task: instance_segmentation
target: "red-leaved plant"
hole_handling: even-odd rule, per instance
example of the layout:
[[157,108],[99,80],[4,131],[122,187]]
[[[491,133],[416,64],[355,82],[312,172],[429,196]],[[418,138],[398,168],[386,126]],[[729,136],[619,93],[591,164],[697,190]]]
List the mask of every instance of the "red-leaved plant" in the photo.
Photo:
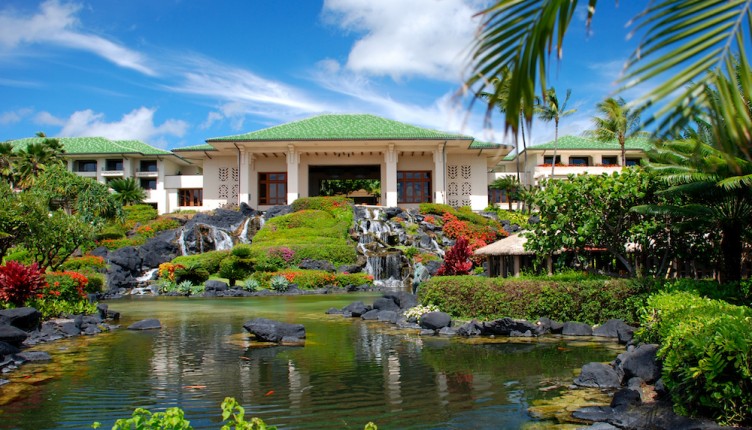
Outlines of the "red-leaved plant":
[[0,266],[0,300],[10,303],[16,306],[22,306],[29,299],[40,293],[47,286],[42,272],[39,268],[37,263],[27,266],[14,261],[8,261],[4,266]]
[[473,264],[470,260],[472,253],[468,241],[464,236],[460,236],[456,240],[455,244],[446,252],[442,266],[438,269],[437,274],[439,276],[468,275]]

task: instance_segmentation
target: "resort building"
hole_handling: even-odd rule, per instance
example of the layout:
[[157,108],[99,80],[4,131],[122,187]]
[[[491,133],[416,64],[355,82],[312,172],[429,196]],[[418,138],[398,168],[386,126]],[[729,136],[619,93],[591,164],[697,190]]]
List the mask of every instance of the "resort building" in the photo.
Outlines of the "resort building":
[[[81,176],[90,178],[104,184],[116,178],[135,178],[146,193],[145,203],[155,206],[161,214],[177,209],[176,205],[170,205],[168,196],[177,195],[180,188],[188,186],[201,188],[200,173],[200,166],[190,163],[170,151],[159,149],[136,140],[111,140],[100,137],[62,137],[56,139],[60,142],[65,152],[64,156],[69,170]],[[35,137],[9,141],[16,151],[24,149],[30,144],[43,142],[44,138]],[[183,180],[183,175],[192,180],[187,181]]]
[[[569,135],[560,137],[556,143],[552,142],[529,147],[518,154],[508,154],[489,174],[489,184],[498,178],[517,174],[517,164],[519,159],[521,181],[523,185],[536,185],[543,179],[549,178],[566,179],[568,175],[611,173],[620,170],[622,165],[622,159],[621,148],[617,141],[601,142],[589,138]],[[641,160],[647,158],[646,152],[653,147],[648,138],[631,138],[625,144],[626,166],[638,165]],[[557,154],[554,161],[554,150]]]
[[443,203],[455,206],[469,206],[474,210],[481,210],[487,206],[487,172],[512,149],[508,146],[475,141],[473,137],[436,131],[366,114],[326,114],[248,133],[208,139],[206,144],[174,149],[184,159],[203,165],[203,190],[194,190],[193,198],[200,194],[198,203],[205,210],[229,204],[246,203],[252,207],[264,210],[276,205],[288,204],[300,197],[318,196],[324,181],[335,179],[372,179],[380,181],[380,191],[369,203],[387,206],[412,207],[424,202]]
[[[375,195],[361,195],[358,199],[364,203],[407,208],[428,202],[470,207],[474,210],[483,210],[488,204],[488,172],[512,150],[510,146],[476,141],[473,137],[422,128],[400,122],[366,114],[327,114],[243,134],[208,139],[204,144],[164,151],[137,141],[118,141],[101,138],[59,138],[70,170],[103,183],[115,178],[135,177],[147,192],[147,203],[155,205],[160,213],[184,209],[207,210],[244,203],[261,210],[292,203],[296,198],[320,195],[322,184],[328,180],[349,179],[378,180],[380,187]],[[42,142],[42,137],[9,141],[17,150],[35,142]]]

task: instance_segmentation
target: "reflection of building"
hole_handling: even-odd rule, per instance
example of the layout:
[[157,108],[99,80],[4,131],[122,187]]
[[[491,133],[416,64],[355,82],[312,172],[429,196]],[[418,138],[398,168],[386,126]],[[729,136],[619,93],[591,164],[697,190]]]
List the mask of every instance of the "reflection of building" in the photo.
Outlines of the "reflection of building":
[[[527,185],[534,185],[543,179],[552,177],[552,163],[555,162],[553,177],[559,179],[563,179],[570,175],[611,173],[621,169],[621,150],[617,141],[601,142],[588,138],[576,136],[564,136],[559,138],[555,146],[553,141],[540,145],[530,147],[520,152],[519,159],[522,184]],[[646,151],[653,147],[647,138],[634,138],[628,140],[625,145],[626,161],[627,166],[639,164],[640,160],[646,158]],[[489,183],[500,177],[516,175],[517,169],[517,156],[510,154],[505,157],[493,170],[489,175]],[[556,161],[554,157],[554,150],[556,146]]]
[[[115,141],[102,138],[59,138],[66,152],[65,157],[71,170],[102,182],[118,177],[135,177],[148,192],[147,202],[154,204],[161,213],[184,209],[206,210],[243,203],[264,210],[276,205],[288,204],[298,198],[318,195],[323,181],[335,179],[371,179],[380,181],[380,195],[372,197],[357,195],[366,202],[389,206],[411,207],[424,202],[444,203],[454,206],[469,206],[474,210],[483,210],[487,204],[487,172],[510,151],[509,146],[476,141],[473,137],[427,129],[371,115],[333,114],[318,116],[239,135],[208,139],[206,144],[178,148],[172,152],[158,149],[137,141]],[[10,141],[15,146],[24,146],[41,138]]]

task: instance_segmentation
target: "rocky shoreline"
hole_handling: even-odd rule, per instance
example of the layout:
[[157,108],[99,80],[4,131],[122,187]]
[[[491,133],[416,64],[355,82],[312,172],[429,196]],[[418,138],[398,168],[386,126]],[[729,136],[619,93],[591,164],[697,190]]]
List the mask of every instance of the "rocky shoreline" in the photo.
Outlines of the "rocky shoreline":
[[[37,309],[28,307],[0,310],[0,374],[4,375],[16,370],[21,366],[28,363],[50,361],[51,357],[47,352],[39,351],[31,351],[27,349],[36,345],[76,336],[90,336],[116,329],[120,326],[115,324],[120,318],[119,312],[109,311],[107,304],[97,304],[98,313],[94,315],[77,315],[66,318],[56,318],[45,321],[41,320],[42,315]],[[0,378],[0,386],[5,385],[9,380]]]
[[656,355],[660,346],[653,344],[634,344],[633,337],[635,328],[620,320],[610,320],[603,324],[595,327],[576,322],[558,322],[542,317],[537,322],[508,318],[482,322],[474,320],[456,327],[448,314],[441,312],[428,312],[417,318],[405,318],[404,311],[418,304],[415,295],[408,293],[386,293],[369,306],[360,301],[352,303],[341,309],[330,308],[326,314],[394,324],[397,328],[418,330],[421,336],[454,336],[473,337],[482,336],[535,337],[545,335],[577,336],[610,338],[625,346],[626,350],[609,363],[587,363],[568,389],[596,388],[611,396],[612,400],[609,405],[585,407],[572,411],[571,422],[588,423],[583,428],[602,430],[635,429],[674,430],[678,429],[705,430],[725,428],[710,420],[681,416],[674,413],[669,394],[661,379],[661,364]]

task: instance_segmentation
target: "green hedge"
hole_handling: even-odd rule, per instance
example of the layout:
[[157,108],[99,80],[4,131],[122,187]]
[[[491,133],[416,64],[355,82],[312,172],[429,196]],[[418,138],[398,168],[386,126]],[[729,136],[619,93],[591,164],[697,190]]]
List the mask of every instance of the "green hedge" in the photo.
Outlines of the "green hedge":
[[710,417],[722,424],[752,426],[752,309],[744,306],[736,306],[720,300],[713,300],[688,292],[671,293],[661,293],[651,296],[641,316],[642,327],[637,333],[638,340],[662,344],[657,356],[663,360],[663,379],[672,396],[677,413]]
[[209,273],[215,273],[219,271],[220,264],[223,259],[230,255],[230,250],[225,250],[223,251],[211,251],[200,254],[181,256],[177,257],[171,261],[174,264],[180,264],[186,267],[199,267],[204,269]]
[[601,323],[612,318],[620,318],[630,323],[636,322],[639,308],[645,302],[640,286],[628,280],[587,279],[575,281],[551,281],[544,278],[538,279],[492,278],[469,276],[448,276],[446,277],[434,277],[422,284],[419,290],[419,301],[424,304],[435,304],[442,310],[460,318],[476,318],[486,320],[508,317],[532,320],[545,316],[558,321],[577,321],[592,324]]
[[156,209],[150,205],[143,204],[137,205],[124,206],[123,209],[125,216],[126,222],[130,221],[132,223],[139,223],[143,224],[149,221],[157,219],[158,215],[157,209]]
[[277,276],[283,276],[288,282],[297,284],[298,288],[303,289],[310,289],[321,288],[329,286],[344,287],[352,285],[372,284],[373,279],[370,275],[363,273],[348,274],[338,273],[334,273],[318,270],[299,270],[290,269],[286,270],[271,272],[255,272],[252,277],[258,280],[263,287],[270,288],[271,279]]

